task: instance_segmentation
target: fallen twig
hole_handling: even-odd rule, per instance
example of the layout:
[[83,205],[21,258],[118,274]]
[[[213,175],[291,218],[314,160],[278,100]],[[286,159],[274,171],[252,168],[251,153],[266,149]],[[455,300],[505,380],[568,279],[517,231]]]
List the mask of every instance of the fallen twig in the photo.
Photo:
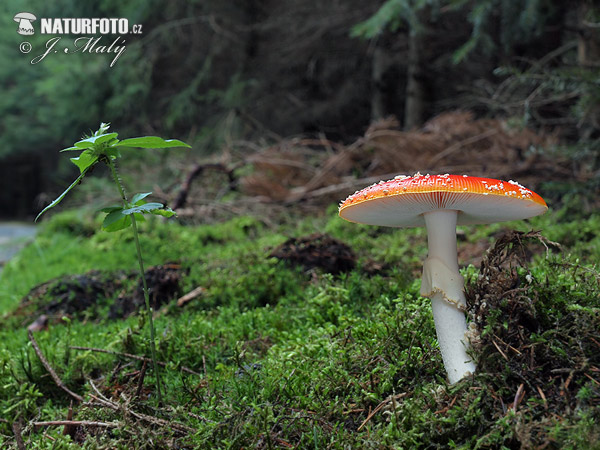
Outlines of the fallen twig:
[[172,209],[176,210],[184,206],[187,200],[187,197],[193,180],[202,174],[207,169],[211,169],[223,172],[227,175],[230,186],[234,185],[236,180],[234,176],[234,170],[221,163],[208,163],[204,164],[196,164],[186,177],[176,198],[173,204]]
[[392,402],[394,402],[399,399],[407,395],[407,393],[401,393],[393,396],[390,396],[381,402],[374,410],[369,413],[367,417],[358,428],[357,431],[360,431],[372,418],[376,414],[387,405]]
[[[74,438],[76,433],[76,426],[70,425],[66,425],[63,430],[63,435],[68,435],[72,437],[70,438]],[[69,407],[66,420],[68,421],[72,421],[73,419],[73,413],[72,400],[71,403]]]
[[435,167],[438,163],[441,160],[447,156],[450,155],[463,147],[477,142],[498,133],[500,131],[497,129],[491,129],[483,132],[483,133],[476,135],[455,143],[451,145],[444,150],[436,154],[431,157],[426,165],[428,167]]
[[597,385],[599,385],[600,387],[600,382],[599,382],[591,376],[589,374],[585,373],[582,374],[585,376]]
[[144,361],[141,369],[139,374],[138,383],[136,391],[136,397],[138,397],[139,398],[142,392],[147,366],[148,362]]
[[302,187],[292,193],[293,197],[290,197],[289,202],[295,202],[307,198],[314,198],[331,194],[343,191],[347,191],[386,179],[391,179],[398,175],[397,173],[386,174],[363,178],[351,178],[351,179],[338,184],[330,185],[312,190],[308,190]]
[[491,341],[496,348],[505,360],[507,361],[509,360],[506,354],[503,352],[493,338]]
[[57,386],[59,387],[75,399],[80,402],[84,401],[83,397],[70,390],[63,382],[50,365],[44,356],[36,340],[35,339],[31,330],[28,330],[28,335],[34,349],[40,361],[52,378]]
[[449,404],[445,407],[441,409],[434,412],[434,414],[444,414],[448,412],[454,405],[458,397],[459,396],[454,396],[454,397]]
[[525,395],[524,384],[525,383],[521,383],[519,386],[515,395],[512,407],[513,411],[516,411],[518,407]]
[[547,411],[548,407],[548,402],[546,397],[544,393],[540,387],[538,386],[537,385],[537,390],[543,402],[544,406],[544,407]]
[[122,396],[126,402],[124,403],[118,403],[110,400],[103,395],[91,380],[89,380],[90,385],[96,394],[96,395],[91,394],[89,395],[101,405],[117,411],[121,411],[124,416],[130,415],[135,418],[158,426],[169,427],[180,432],[196,432],[193,428],[185,426],[185,425],[152,416],[134,411],[127,407],[129,400],[122,393]]
[[199,286],[194,289],[188,293],[179,298],[176,303],[178,307],[182,307],[183,306],[192,300],[198,297],[205,292],[205,288],[201,286]]
[[33,427],[54,426],[76,427],[79,426],[90,426],[105,427],[109,428],[122,426],[122,424],[117,422],[103,422],[80,420],[56,420],[54,421],[49,421],[33,422]]
[[323,168],[316,173],[305,185],[291,193],[286,200],[286,203],[294,203],[304,198],[307,193],[316,189],[327,183],[326,182],[329,177],[330,179],[330,173],[338,166],[340,162],[347,158],[350,150],[346,149],[330,158],[325,164]]
[[26,450],[26,447],[23,440],[21,432],[21,425],[19,420],[15,420],[12,425],[12,429],[14,434],[18,450]]

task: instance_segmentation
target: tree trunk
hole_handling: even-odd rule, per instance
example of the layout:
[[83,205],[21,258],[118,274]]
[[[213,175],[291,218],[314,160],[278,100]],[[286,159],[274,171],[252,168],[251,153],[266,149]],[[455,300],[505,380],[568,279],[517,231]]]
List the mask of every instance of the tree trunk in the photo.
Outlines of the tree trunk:
[[[578,35],[577,50],[578,64],[582,67],[595,71],[600,67],[600,27],[593,21],[592,17],[598,17],[598,8],[590,3],[582,1],[579,6],[578,11],[577,24],[579,32]],[[600,127],[600,106],[596,103],[588,106],[584,116],[580,121],[579,127],[582,138],[589,139]]]
[[371,120],[374,121],[384,118],[387,114],[386,107],[384,87],[384,82],[383,78],[390,65],[390,60],[391,58],[388,52],[379,46],[375,46],[373,53],[371,78],[372,78],[371,113]]
[[578,26],[579,30],[578,41],[578,63],[583,66],[599,65],[600,61],[600,29],[597,24],[591,22],[590,17],[594,15],[594,7],[590,4],[586,2],[581,2],[578,11]]
[[407,74],[407,80],[404,121],[404,128],[408,130],[419,127],[423,123],[426,104],[426,87],[424,73],[425,73],[423,52],[425,47],[425,21],[421,21],[423,15],[421,12],[419,19],[420,24],[412,25],[409,34],[409,48]]

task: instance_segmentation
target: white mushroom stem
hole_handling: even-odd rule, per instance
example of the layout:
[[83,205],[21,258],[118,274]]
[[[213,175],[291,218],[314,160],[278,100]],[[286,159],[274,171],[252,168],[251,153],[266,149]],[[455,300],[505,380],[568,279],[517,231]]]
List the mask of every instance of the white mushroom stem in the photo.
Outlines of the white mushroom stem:
[[457,253],[456,233],[457,211],[440,209],[424,213],[428,236],[428,257],[424,263],[421,290],[421,295],[431,298],[433,314],[438,341],[444,364],[451,384],[455,383],[470,373],[474,373],[476,367],[466,352],[469,346],[465,333],[467,329],[465,314],[466,302],[463,290],[464,280],[459,271]]

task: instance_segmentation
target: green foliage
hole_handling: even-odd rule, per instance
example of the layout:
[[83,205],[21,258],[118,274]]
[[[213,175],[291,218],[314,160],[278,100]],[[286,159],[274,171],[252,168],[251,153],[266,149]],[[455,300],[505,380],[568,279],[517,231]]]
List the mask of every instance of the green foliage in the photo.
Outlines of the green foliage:
[[0,386],[0,411],[3,418],[15,420],[35,414],[39,400],[43,395],[38,389],[36,385],[28,382],[23,382],[15,376],[15,369],[12,363],[14,359],[7,350],[3,350],[0,354],[0,379],[4,380]]
[[[386,0],[373,16],[355,26],[351,32],[351,36],[371,39],[385,31],[396,32],[403,26],[408,26],[409,31],[424,27],[418,15],[426,10],[429,18],[435,18],[442,10],[467,12],[467,21],[472,25],[471,37],[453,52],[453,61],[456,65],[466,59],[476,48],[488,55],[500,48],[506,51],[516,44],[524,44],[540,36],[546,24],[554,17],[559,6],[555,0],[528,0],[523,3],[510,0],[485,0],[474,2],[467,0]],[[500,25],[498,38],[491,34],[497,21]]]
[[387,30],[395,32],[406,24],[413,28],[422,26],[418,18],[418,12],[424,8],[429,7],[437,9],[440,5],[440,0],[387,0],[378,10],[374,15],[365,21],[353,27],[351,31],[351,36],[370,39]]
[[[117,140],[118,133],[107,133],[110,124],[102,123],[97,131],[91,136],[77,142],[71,147],[61,150],[61,152],[69,151],[82,151],[78,157],[70,158],[71,162],[79,168],[81,174],[65,191],[38,214],[36,220],[45,212],[59,204],[66,195],[70,191],[82,181],[88,171],[92,170],[97,163],[104,162],[114,171],[114,161],[120,157],[119,148],[158,148],[191,147],[182,141],[173,139],[167,140],[152,136],[126,139],[122,141]],[[146,203],[143,199],[152,193],[135,194],[130,202],[125,199],[119,180],[115,176],[115,181],[123,198],[123,207],[113,207],[104,209],[107,215],[102,227],[108,231],[117,231],[132,225],[132,215],[141,218],[141,214],[148,213],[170,217],[174,215],[173,211],[159,203]]]

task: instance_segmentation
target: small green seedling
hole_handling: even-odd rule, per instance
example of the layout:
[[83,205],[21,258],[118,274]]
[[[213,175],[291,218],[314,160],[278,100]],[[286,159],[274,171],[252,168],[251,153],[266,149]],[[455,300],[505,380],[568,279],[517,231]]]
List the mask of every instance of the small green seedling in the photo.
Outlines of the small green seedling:
[[129,201],[117,171],[116,161],[120,156],[120,149],[131,148],[157,148],[190,147],[187,143],[174,139],[166,140],[159,137],[151,136],[119,140],[116,132],[108,133],[109,124],[101,123],[100,128],[91,136],[77,142],[71,147],[61,150],[61,152],[70,151],[81,151],[78,157],[71,158],[72,162],[80,169],[80,174],[74,182],[58,197],[38,214],[36,221],[43,213],[57,205],[98,163],[103,163],[108,166],[122,201],[122,205],[105,208],[101,211],[106,213],[102,226],[105,231],[113,232],[132,226],[139,265],[140,275],[143,286],[146,309],[150,331],[150,346],[154,369],[156,376],[156,384],[159,403],[162,402],[161,384],[155,346],[155,332],[147,285],[144,273],[144,268],[136,221],[144,221],[144,214],[153,214],[168,217],[174,216],[175,212],[160,203],[152,202],[146,202],[145,198],[152,192],[134,194]]

